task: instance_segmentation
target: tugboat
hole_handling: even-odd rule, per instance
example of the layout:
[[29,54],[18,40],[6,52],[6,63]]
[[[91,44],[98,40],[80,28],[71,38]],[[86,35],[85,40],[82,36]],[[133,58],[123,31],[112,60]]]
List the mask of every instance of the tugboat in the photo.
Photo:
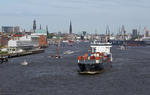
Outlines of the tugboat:
[[80,71],[79,69],[79,74],[96,74],[101,73],[111,68],[113,66],[111,65],[112,59],[112,54],[110,50],[110,49],[112,46],[110,42],[106,42],[102,43],[101,41],[93,41],[92,43],[91,41],[90,48],[91,52],[89,53],[84,54],[84,56],[78,56],[78,64]]
[[4,64],[3,63],[8,61],[8,56],[2,55],[0,55],[0,64]]

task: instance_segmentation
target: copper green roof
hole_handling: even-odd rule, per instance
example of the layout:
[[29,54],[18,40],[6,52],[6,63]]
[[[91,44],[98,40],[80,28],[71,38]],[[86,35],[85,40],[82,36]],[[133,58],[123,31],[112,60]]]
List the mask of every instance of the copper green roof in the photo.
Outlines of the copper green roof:
[[35,30],[35,33],[47,33],[46,30],[42,29],[40,30]]

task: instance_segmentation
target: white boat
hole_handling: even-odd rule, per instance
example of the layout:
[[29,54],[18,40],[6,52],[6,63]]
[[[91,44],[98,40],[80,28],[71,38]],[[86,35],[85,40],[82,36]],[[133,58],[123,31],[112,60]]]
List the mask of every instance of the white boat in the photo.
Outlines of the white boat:
[[65,54],[70,54],[74,53],[74,51],[68,50],[63,53]]
[[29,64],[28,63],[25,59],[24,62],[23,62],[20,64],[25,66]]
[[120,45],[120,50],[126,50],[126,47],[122,45],[121,47]]

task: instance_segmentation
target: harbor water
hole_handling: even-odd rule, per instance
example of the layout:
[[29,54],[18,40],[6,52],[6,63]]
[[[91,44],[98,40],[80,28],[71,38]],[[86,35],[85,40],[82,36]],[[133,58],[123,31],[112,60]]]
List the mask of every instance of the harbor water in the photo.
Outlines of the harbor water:
[[[138,47],[130,47],[126,50],[122,50],[118,47],[112,47],[112,57],[113,55],[112,69],[108,71],[101,74],[93,75],[79,75],[77,71],[78,71],[77,61],[77,57],[87,53],[89,45],[88,43],[77,43],[72,45],[65,45],[61,46],[60,51],[61,59],[50,58],[50,55],[55,55],[56,50],[56,46],[53,45],[46,49],[44,53],[13,58],[9,59],[9,61],[5,64],[0,64],[0,95],[150,95],[150,51],[149,53],[150,47],[147,46],[143,47],[142,46]],[[20,64],[26,60],[29,64],[25,66]],[[68,50],[73,51],[71,54],[65,54],[63,53]]]

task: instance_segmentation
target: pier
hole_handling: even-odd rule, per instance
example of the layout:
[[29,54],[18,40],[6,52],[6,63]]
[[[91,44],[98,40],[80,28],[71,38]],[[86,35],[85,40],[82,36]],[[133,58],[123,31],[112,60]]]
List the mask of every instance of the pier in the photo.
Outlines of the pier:
[[44,51],[44,49],[38,49],[36,50],[32,50],[19,53],[14,53],[8,54],[8,58],[11,58],[16,57],[29,55],[34,54],[43,53]]
[[[11,58],[23,56],[35,54],[42,53],[44,52],[44,49],[34,49],[36,50],[31,50],[18,53],[10,53],[2,55],[3,56],[8,56],[8,58]],[[1,57],[0,60],[3,60],[7,58]]]

